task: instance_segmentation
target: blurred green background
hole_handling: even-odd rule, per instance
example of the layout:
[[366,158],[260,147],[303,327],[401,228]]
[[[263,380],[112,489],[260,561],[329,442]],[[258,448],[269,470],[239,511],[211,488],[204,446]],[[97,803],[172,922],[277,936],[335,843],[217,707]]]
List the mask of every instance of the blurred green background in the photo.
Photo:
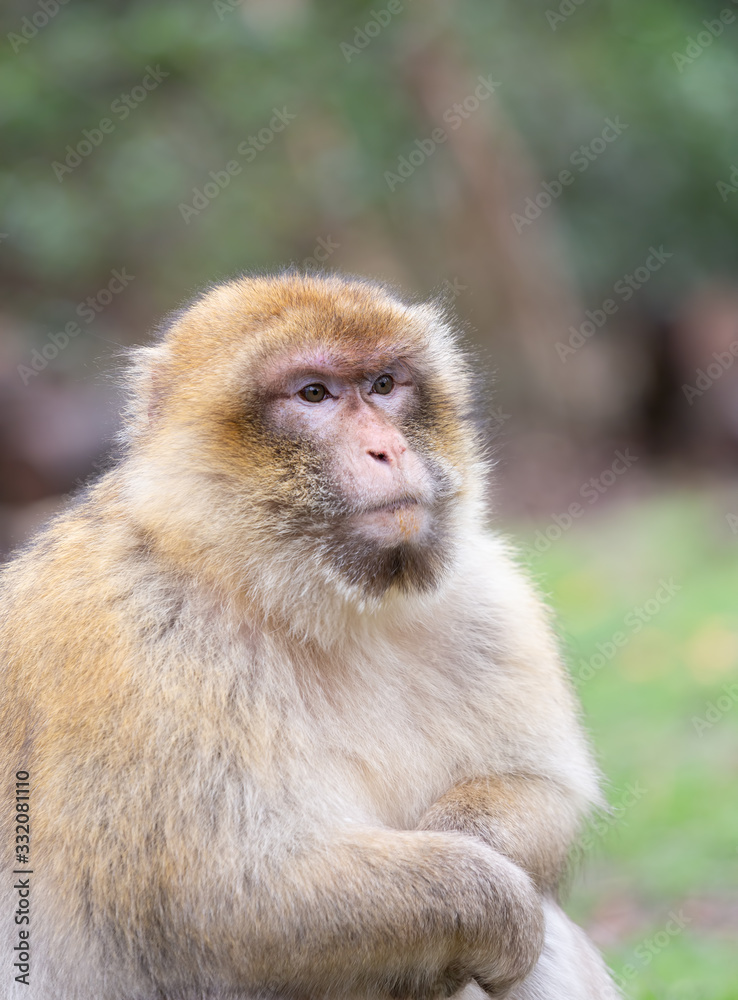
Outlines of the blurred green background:
[[441,296],[455,308],[488,387],[483,400],[496,472],[491,494],[498,525],[518,539],[532,573],[553,605],[614,808],[612,820],[589,831],[576,853],[584,859],[566,905],[605,950],[629,997],[665,1000],[738,999],[738,240],[738,5],[732,2],[440,0],[221,0],[194,2],[6,0],[0,12],[0,550],[8,552],[104,462],[116,428],[124,350],[203,285],[244,270],[332,267],[389,281],[411,296]]

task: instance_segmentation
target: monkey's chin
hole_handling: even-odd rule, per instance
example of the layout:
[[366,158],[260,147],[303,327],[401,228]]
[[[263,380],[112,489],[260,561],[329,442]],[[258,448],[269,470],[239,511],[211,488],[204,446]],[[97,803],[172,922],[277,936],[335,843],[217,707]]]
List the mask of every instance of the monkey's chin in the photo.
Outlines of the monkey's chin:
[[394,546],[404,543],[420,543],[428,537],[431,527],[431,513],[419,503],[403,503],[401,504],[391,504],[353,515],[351,527],[359,534],[365,538],[381,545]]
[[346,520],[334,525],[322,547],[322,558],[327,560],[332,570],[361,602],[381,600],[391,590],[409,593],[428,593],[438,586],[449,566],[454,547],[449,536],[448,518],[443,506],[395,502],[352,513]]

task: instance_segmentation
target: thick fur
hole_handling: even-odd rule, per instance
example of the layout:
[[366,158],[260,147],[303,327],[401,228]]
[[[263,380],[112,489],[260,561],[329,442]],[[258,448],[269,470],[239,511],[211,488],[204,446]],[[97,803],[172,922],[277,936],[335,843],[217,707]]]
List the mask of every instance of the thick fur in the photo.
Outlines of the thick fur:
[[[31,986],[16,985],[11,975],[12,901],[0,898],[5,924],[0,997],[33,1000],[298,1000],[449,996],[460,988],[523,1000],[607,1000],[615,994],[598,955],[552,901],[582,817],[601,801],[596,774],[543,607],[501,540],[484,529],[484,469],[472,424],[470,376],[448,321],[436,307],[406,305],[384,288],[356,280],[287,275],[239,279],[205,293],[134,360],[122,460],[5,569],[2,585],[0,726],[5,791],[0,818],[2,892],[9,891],[14,773],[25,768],[31,775]],[[331,482],[325,455],[273,433],[260,394],[286,356],[294,364],[316,353],[338,363],[380,370],[388,358],[401,358],[414,370],[419,402],[403,429],[437,484],[438,529],[424,549],[399,546],[392,558],[344,538],[340,493]]]

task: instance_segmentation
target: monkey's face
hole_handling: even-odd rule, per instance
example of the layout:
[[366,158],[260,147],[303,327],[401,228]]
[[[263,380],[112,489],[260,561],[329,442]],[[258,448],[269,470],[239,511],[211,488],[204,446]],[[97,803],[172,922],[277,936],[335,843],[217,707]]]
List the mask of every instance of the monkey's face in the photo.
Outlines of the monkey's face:
[[468,372],[443,316],[431,307],[405,306],[381,287],[337,278],[285,277],[245,279],[215,289],[182,314],[158,347],[150,348],[138,372],[149,417],[138,411],[140,440],[149,457],[139,464],[138,495],[144,477],[159,496],[155,537],[167,532],[177,546],[197,548],[197,560],[225,579],[269,579],[268,587],[306,594],[331,584],[362,599],[378,599],[391,589],[429,591],[439,582],[452,557],[460,526],[479,491],[475,437],[465,418],[469,408]]
[[275,460],[285,462],[281,478],[292,483],[291,503],[281,511],[296,532],[317,541],[319,555],[349,582],[377,596],[393,585],[426,589],[436,582],[449,554],[449,508],[459,489],[459,475],[432,447],[433,421],[427,417],[430,388],[411,360],[389,351],[380,356],[335,345],[289,352],[267,364],[259,397],[259,419],[266,445],[271,441]]

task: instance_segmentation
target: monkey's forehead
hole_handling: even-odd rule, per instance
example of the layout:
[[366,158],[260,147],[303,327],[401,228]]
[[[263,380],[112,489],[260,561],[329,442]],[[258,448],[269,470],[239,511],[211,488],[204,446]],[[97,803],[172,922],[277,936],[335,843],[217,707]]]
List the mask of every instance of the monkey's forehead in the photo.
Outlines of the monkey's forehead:
[[374,366],[397,356],[429,349],[434,340],[448,340],[448,331],[438,311],[428,306],[417,306],[404,303],[383,286],[341,277],[286,274],[275,277],[240,278],[212,289],[181,313],[163,338],[178,352],[200,351],[209,346],[217,352],[225,345],[237,351],[248,350],[263,357],[291,349],[324,356],[326,365],[344,363],[352,368],[365,363]]

